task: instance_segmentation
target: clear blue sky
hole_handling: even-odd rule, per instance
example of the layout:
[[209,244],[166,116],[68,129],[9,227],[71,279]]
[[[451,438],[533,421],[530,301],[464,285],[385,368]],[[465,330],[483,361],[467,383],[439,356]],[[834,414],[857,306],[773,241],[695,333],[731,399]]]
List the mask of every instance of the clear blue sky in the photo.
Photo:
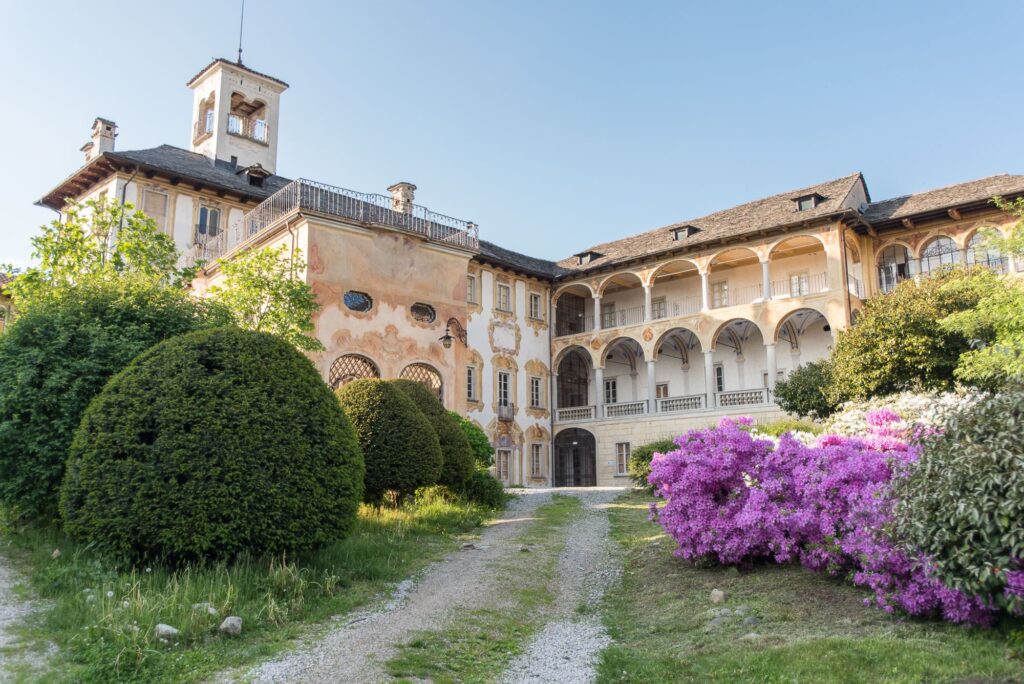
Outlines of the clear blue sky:
[[[417,200],[434,210],[480,223],[482,237],[537,257],[560,258],[587,246],[860,170],[875,200],[996,173],[1024,171],[1021,2],[575,2],[563,1],[469,2],[410,0],[335,2],[248,0],[244,62],[292,84],[283,97],[278,172],[379,193],[393,182],[406,179],[419,185]],[[107,2],[5,2],[0,38],[5,94],[1,117],[6,159],[0,198],[6,214],[0,261],[28,262],[31,234],[54,214],[31,204],[82,163],[80,151],[95,115],[112,118],[120,125],[119,150],[169,144],[188,147],[192,96],[183,84],[214,56],[235,56],[238,1]]]

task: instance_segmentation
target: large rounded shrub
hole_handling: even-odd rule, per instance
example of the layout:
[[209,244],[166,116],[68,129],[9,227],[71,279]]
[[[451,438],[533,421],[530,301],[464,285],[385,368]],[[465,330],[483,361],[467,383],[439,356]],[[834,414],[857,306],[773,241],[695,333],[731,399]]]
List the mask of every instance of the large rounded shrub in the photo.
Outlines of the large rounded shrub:
[[438,482],[453,489],[458,489],[472,474],[474,467],[474,454],[468,439],[457,421],[453,419],[434,393],[423,384],[411,380],[399,379],[391,382],[411,400],[429,421],[437,434],[442,452],[442,467]]
[[828,396],[831,379],[831,367],[827,358],[819,361],[806,363],[791,372],[788,377],[777,382],[773,395],[778,406],[788,413],[815,420],[824,420],[835,412],[839,406]]
[[145,352],[114,378],[90,404],[72,441],[60,506],[68,534],[129,558],[158,557],[174,562],[204,558],[228,558],[244,551],[255,554],[304,551],[341,538],[351,529],[362,496],[363,460],[353,429],[311,362],[286,342],[274,335],[223,327],[172,338]]
[[493,465],[493,458],[495,451],[483,429],[469,419],[453,411],[447,412],[457,423],[467,438],[473,453],[476,465],[481,468],[487,469]]
[[377,379],[360,379],[346,384],[337,391],[338,401],[351,421],[363,451],[366,464],[365,497],[368,502],[380,503],[387,492],[395,492],[400,500],[421,487],[436,484],[440,475],[443,457],[437,434],[423,414],[404,393],[390,383]]
[[501,482],[492,475],[486,469],[476,468],[462,486],[461,492],[468,501],[493,509],[500,509],[506,504],[508,497]]
[[941,431],[923,440],[921,458],[909,468],[907,477],[898,480],[893,488],[898,502],[895,518],[897,536],[909,547],[919,550],[932,561],[937,576],[946,584],[973,595],[991,596],[996,604],[1019,613],[1024,611],[1024,439],[1024,387],[1018,384],[1001,393],[984,397],[961,411],[950,413]]
[[0,502],[25,516],[57,515],[60,482],[64,474],[68,448],[90,400],[98,394],[108,380],[139,354],[163,339],[201,328],[225,324],[228,318],[220,309],[195,300],[179,289],[124,280],[116,282],[95,281],[61,297],[44,298],[16,319],[0,339]]
[[631,452],[627,467],[629,476],[637,486],[652,490],[648,480],[651,472],[651,463],[655,453],[666,453],[674,451],[678,448],[673,440],[666,439],[635,447]]

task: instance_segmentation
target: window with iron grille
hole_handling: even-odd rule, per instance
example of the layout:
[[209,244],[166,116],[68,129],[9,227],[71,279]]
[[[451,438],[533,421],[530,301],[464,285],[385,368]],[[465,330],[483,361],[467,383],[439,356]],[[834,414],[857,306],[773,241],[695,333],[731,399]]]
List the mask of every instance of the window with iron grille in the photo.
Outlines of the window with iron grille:
[[438,398],[443,401],[443,383],[439,372],[430,365],[421,363],[414,363],[405,367],[400,374],[400,379],[405,379],[414,381],[422,384],[435,393]]
[[380,373],[375,364],[369,358],[355,354],[348,354],[340,357],[332,364],[329,373],[329,383],[332,388],[336,389],[356,379],[371,378],[380,378]]

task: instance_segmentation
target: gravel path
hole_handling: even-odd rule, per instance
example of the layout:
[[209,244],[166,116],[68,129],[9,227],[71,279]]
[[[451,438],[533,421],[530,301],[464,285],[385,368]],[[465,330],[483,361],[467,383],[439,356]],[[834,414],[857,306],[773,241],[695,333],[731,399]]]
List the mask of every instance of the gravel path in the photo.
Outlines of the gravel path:
[[582,499],[585,511],[583,519],[573,524],[559,560],[558,593],[555,612],[548,623],[534,636],[524,653],[512,662],[501,680],[506,684],[536,683],[583,684],[594,680],[597,655],[611,640],[599,618],[593,612],[605,591],[617,578],[621,570],[620,561],[613,555],[609,535],[610,525],[605,507],[622,491],[584,491],[570,492]]
[[[18,579],[16,574],[7,564],[5,559],[0,555],[0,651],[16,644],[19,638],[12,633],[12,627],[24,619],[37,608],[33,603],[19,599],[13,589]],[[45,656],[50,654],[20,653],[14,656],[0,652],[0,682],[8,682],[11,676],[7,671],[8,667],[16,663],[26,665],[31,669],[39,669],[45,666]]]
[[559,584],[558,612],[529,646],[531,655],[547,666],[539,677],[521,665],[509,671],[509,681],[555,681],[547,678],[548,670],[557,671],[559,683],[591,681],[594,655],[609,641],[597,618],[570,619],[579,603],[594,604],[617,573],[617,566],[607,546],[608,519],[601,507],[622,493],[620,489],[584,490],[520,490],[503,515],[489,524],[473,548],[460,550],[428,568],[419,579],[402,582],[388,601],[380,607],[346,616],[345,623],[316,642],[250,671],[228,675],[222,681],[235,677],[254,682],[342,682],[357,684],[390,680],[384,665],[414,633],[442,629],[455,612],[499,605],[503,595],[495,566],[519,554],[520,545],[514,540],[532,521],[535,508],[550,501],[553,492],[578,496],[584,500],[585,518],[571,525],[565,549],[559,560],[562,574]]

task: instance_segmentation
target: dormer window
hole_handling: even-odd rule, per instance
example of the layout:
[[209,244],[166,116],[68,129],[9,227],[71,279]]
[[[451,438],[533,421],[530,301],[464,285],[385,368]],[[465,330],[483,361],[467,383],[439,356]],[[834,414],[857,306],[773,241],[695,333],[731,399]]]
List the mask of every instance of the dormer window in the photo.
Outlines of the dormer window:
[[701,229],[691,225],[687,225],[685,226],[677,227],[672,230],[674,240],[679,241],[693,236],[702,231]]
[[576,254],[578,265],[585,265],[591,263],[597,259],[601,258],[604,255],[593,251],[589,251]]
[[817,193],[813,193],[808,195],[798,197],[794,200],[797,204],[797,211],[807,211],[813,209],[823,202],[826,198]]

